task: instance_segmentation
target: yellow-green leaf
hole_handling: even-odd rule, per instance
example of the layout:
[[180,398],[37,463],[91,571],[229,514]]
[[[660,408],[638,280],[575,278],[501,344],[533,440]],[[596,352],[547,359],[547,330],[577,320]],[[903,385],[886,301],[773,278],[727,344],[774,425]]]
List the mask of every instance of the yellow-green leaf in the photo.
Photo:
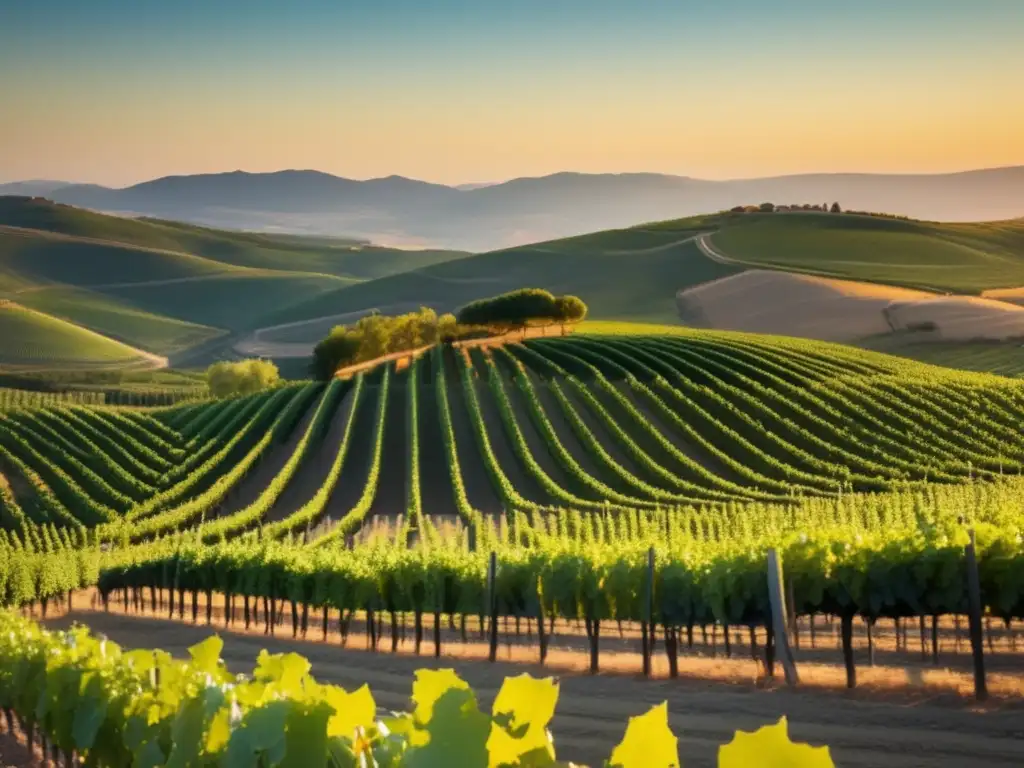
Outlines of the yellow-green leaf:
[[429,723],[433,715],[434,704],[448,691],[452,689],[469,689],[468,684],[463,680],[451,669],[432,670],[426,669],[420,669],[415,672],[416,678],[413,684],[413,690],[412,699],[415,705],[414,717],[418,723],[423,724]]
[[189,648],[193,668],[197,670],[211,674],[217,671],[224,642],[218,635],[212,635],[200,643]]
[[558,697],[558,685],[553,678],[537,679],[527,674],[512,678],[506,678],[492,708],[495,721],[492,725],[487,744],[491,768],[519,763],[521,756],[533,752],[545,754],[553,761],[555,756],[553,747],[547,731],[547,726],[553,716]]
[[763,727],[752,733],[737,731],[732,742],[720,747],[718,768],[748,768],[753,765],[759,768],[835,768],[827,747],[816,748],[806,744],[793,743],[789,738],[787,720],[783,716],[777,724]]
[[553,717],[559,694],[559,686],[552,677],[537,679],[525,673],[516,677],[506,678],[495,700],[492,710],[493,716],[510,715],[509,728],[513,733],[526,726],[532,730],[545,728]]
[[[624,737],[618,746],[613,750],[610,761],[611,768],[677,768],[681,765],[678,755],[678,741],[669,728],[667,702],[664,702],[643,715],[630,718]],[[755,763],[748,766],[756,765],[761,768],[759,764]]]
[[364,685],[351,694],[336,686],[324,686],[322,691],[325,701],[334,708],[335,713],[328,722],[327,736],[338,736],[352,740],[358,727],[369,728],[375,723],[376,705],[368,686]]

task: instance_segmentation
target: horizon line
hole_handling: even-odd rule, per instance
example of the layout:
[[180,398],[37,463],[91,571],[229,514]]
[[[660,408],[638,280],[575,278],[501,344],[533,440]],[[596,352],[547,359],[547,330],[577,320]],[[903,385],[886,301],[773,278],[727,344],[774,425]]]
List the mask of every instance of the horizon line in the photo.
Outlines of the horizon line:
[[463,182],[448,184],[396,173],[362,178],[343,176],[314,168],[285,168],[269,171],[249,171],[241,169],[194,173],[170,174],[148,178],[121,186],[111,186],[89,181],[67,181],[59,179],[33,178],[18,178],[6,181],[0,181],[0,185],[55,183],[62,185],[57,189],[73,186],[94,186],[116,191],[129,189],[143,184],[172,179],[225,176],[231,175],[268,176],[289,173],[314,173],[340,180],[361,183],[398,179],[448,188],[460,192],[476,191],[458,188],[466,186],[483,188],[502,185],[516,181],[549,179],[558,176],[577,176],[592,177],[653,176],[711,183],[745,182],[775,179],[820,176],[930,177],[950,176],[1009,170],[1024,169],[1024,164],[1005,165],[967,168],[953,170],[921,172],[884,172],[843,170],[839,171],[811,171],[795,173],[782,173],[763,176],[746,176],[722,178],[711,178],[656,171],[641,171],[599,172],[564,170],[538,175],[515,176],[501,180],[482,182]]

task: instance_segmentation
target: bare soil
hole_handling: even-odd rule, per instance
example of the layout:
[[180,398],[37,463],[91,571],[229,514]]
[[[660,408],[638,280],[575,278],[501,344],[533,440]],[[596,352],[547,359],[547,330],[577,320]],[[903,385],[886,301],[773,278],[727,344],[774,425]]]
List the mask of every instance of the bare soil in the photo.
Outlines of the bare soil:
[[265,453],[228,493],[227,497],[219,507],[218,516],[225,517],[246,508],[256,500],[291,457],[314,415],[319,400],[307,405],[303,416],[292,429],[286,442],[268,445]]
[[351,388],[337,405],[334,413],[327,417],[329,422],[326,432],[318,445],[312,447],[311,452],[300,465],[296,473],[272,508],[264,518],[268,523],[284,519],[299,509],[315,495],[323,485],[339,450],[354,404],[353,392]]
[[[302,641],[251,633],[218,630],[226,640],[224,658],[233,672],[249,671],[260,649],[267,648],[274,652],[296,651],[310,658],[316,678],[351,688],[368,682],[380,707],[406,709],[415,668],[455,668],[476,690],[484,707],[489,707],[503,679],[527,671],[535,675],[558,674],[562,692],[553,726],[560,757],[598,766],[621,737],[627,718],[667,699],[671,725],[680,739],[680,754],[687,767],[714,766],[718,746],[729,740],[735,728],[750,730],[787,715],[794,739],[829,745],[837,767],[850,768],[889,766],[920,768],[964,768],[968,766],[1019,766],[1024,760],[1024,727],[1019,704],[986,709],[919,696],[885,701],[869,686],[851,693],[813,687],[814,665],[803,665],[800,672],[809,683],[797,692],[766,686],[749,673],[746,683],[727,685],[693,677],[648,680],[620,671],[591,675],[575,671],[554,648],[548,667],[513,662],[517,649],[503,647],[495,664],[446,655],[464,646],[449,646],[441,660],[428,655],[432,647],[425,642],[422,656],[413,656],[410,642],[394,653],[364,651],[359,636],[350,636],[347,648],[340,648],[338,635],[329,635],[327,643]],[[67,626],[73,621],[84,623],[128,648],[158,646],[180,656],[188,647],[213,633],[215,629],[158,619],[79,611],[49,622],[55,626]],[[724,665],[726,660],[696,659],[694,665]],[[734,659],[727,664],[745,665],[753,672],[753,661]],[[311,635],[320,637],[318,622],[311,616]],[[614,670],[614,659],[602,654],[602,664]]]

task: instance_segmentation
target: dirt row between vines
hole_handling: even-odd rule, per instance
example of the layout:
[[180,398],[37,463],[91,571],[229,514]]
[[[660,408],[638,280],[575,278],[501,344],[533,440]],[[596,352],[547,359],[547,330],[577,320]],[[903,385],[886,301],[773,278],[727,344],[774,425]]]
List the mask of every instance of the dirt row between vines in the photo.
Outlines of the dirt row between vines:
[[[474,631],[467,644],[444,642],[442,659],[434,659],[430,630],[425,631],[423,656],[413,655],[412,630],[397,653],[390,653],[390,638],[385,635],[377,652],[368,651],[365,635],[352,633],[344,649],[336,631],[321,643],[319,614],[310,616],[310,641],[292,640],[289,626],[280,626],[276,636],[264,636],[262,628],[225,630],[222,626],[198,626],[167,618],[88,611],[89,596],[76,596],[74,612],[48,622],[62,628],[77,620],[128,648],[160,647],[182,657],[189,646],[216,632],[225,639],[224,659],[233,672],[248,672],[260,650],[300,653],[311,660],[316,678],[351,688],[368,682],[379,705],[389,709],[406,709],[415,668],[455,668],[477,691],[483,707],[489,707],[504,677],[521,674],[556,675],[561,679],[561,698],[553,726],[560,757],[598,766],[621,736],[627,719],[667,699],[673,728],[680,737],[680,752],[686,766],[713,766],[718,745],[727,741],[735,729],[751,730],[786,715],[794,738],[831,746],[837,766],[848,768],[889,765],[935,768],[972,765],[1017,766],[1024,762],[1024,735],[1020,699],[981,711],[955,696],[938,696],[926,687],[915,693],[886,690],[885,681],[922,679],[921,670],[886,668],[858,669],[862,685],[853,694],[840,690],[843,672],[840,665],[800,664],[804,687],[795,693],[762,680],[752,659],[680,657],[680,680],[667,680],[663,654],[655,659],[655,679],[645,680],[637,674],[636,654],[601,653],[602,674],[585,674],[587,652],[555,645],[544,668],[536,664],[536,648],[501,643],[497,663],[486,663],[487,646]],[[937,670],[933,674],[955,676],[959,673]],[[738,682],[726,684],[712,680],[731,679]]]

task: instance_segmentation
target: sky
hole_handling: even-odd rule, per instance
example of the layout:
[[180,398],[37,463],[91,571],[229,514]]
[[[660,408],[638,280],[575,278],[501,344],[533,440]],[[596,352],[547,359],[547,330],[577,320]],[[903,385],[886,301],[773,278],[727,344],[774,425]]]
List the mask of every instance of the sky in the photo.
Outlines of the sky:
[[663,172],[715,179],[809,172],[934,172],[1024,164],[1024,0],[728,0],[293,0],[284,3],[265,0],[0,0],[0,181],[52,179],[122,186],[165,175],[311,168],[355,179],[399,175],[444,183],[484,182],[559,172]]

